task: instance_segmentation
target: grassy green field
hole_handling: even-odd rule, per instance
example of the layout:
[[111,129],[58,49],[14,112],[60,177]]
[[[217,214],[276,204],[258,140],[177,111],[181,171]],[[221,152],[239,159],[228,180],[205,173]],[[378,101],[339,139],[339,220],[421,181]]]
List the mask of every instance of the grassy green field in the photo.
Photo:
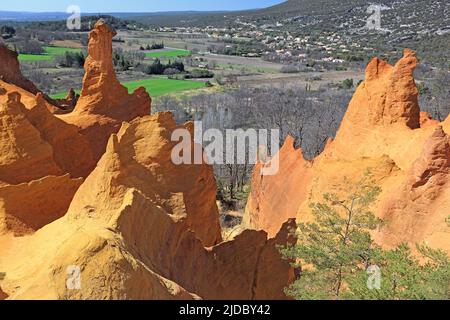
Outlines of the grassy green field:
[[24,54],[20,54],[18,58],[20,62],[21,61],[49,61],[53,59],[53,57],[49,55],[42,55]]
[[[30,54],[19,54],[19,61],[48,61],[52,60],[56,56],[63,55],[67,52],[72,52],[72,53],[81,51],[81,49],[70,48],[66,47],[57,47],[46,46],[44,49],[44,53],[40,55]],[[149,58],[173,58],[186,56],[190,56],[191,52],[187,50],[183,50],[179,50],[161,51],[155,52],[151,52],[144,54]]]
[[72,52],[72,53],[81,51],[81,49],[77,49],[64,47],[53,47],[47,46],[45,47],[44,48],[44,54],[39,55],[29,54],[20,54],[19,57],[19,61],[48,61],[52,60],[55,56],[59,55],[63,55],[67,52]]
[[[186,80],[176,80],[161,78],[152,78],[154,79],[149,79],[133,81],[123,83],[124,86],[128,88],[129,92],[132,93],[136,89],[140,87],[145,87],[147,91],[153,97],[157,97],[168,94],[173,93],[189,90],[197,89],[205,87],[205,83],[201,82]],[[68,92],[63,92],[56,94],[50,96],[54,99],[58,99],[65,98]]]
[[144,80],[132,81],[124,83],[124,85],[128,88],[129,92],[133,92],[136,89],[140,87],[145,87],[147,91],[152,97],[156,97],[171,93],[202,88],[205,88],[205,83],[196,81],[184,80],[177,80],[161,78],[157,78],[155,79],[148,79]]
[[178,57],[189,56],[191,55],[191,51],[185,50],[172,50],[170,51],[165,51],[151,52],[144,54],[149,58],[174,58]]

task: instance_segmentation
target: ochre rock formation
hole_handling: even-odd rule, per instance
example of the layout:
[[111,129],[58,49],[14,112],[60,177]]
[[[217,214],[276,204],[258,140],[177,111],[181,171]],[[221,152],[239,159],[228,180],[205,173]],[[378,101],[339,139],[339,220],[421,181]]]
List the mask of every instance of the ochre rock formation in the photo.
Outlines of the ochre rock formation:
[[0,117],[2,120],[0,124],[1,139],[0,166],[0,174],[2,182],[16,184],[37,179],[45,176],[62,174],[62,170],[57,165],[53,158],[53,152],[52,148],[48,142],[43,140],[38,129],[34,127],[26,116],[27,110],[24,105],[20,103],[20,94],[13,92],[8,95],[8,101],[0,106]]
[[[395,66],[391,66],[386,62],[377,58],[372,59],[366,69],[366,76],[365,80],[359,87],[349,107],[345,120],[340,129],[344,130],[348,127],[364,126],[387,125],[398,123],[406,126],[412,129],[418,128],[420,120],[420,110],[418,102],[418,91],[413,76],[413,72],[418,62],[413,51],[406,49],[403,58],[399,60]],[[365,106],[361,108],[361,102]]]
[[1,288],[0,289],[0,300],[4,300],[9,296],[5,295],[7,294],[3,292]]
[[81,177],[86,177],[96,166],[87,139],[79,133],[79,129],[75,126],[66,123],[52,115],[49,110],[57,107],[50,105],[45,96],[28,80],[21,73],[16,53],[1,45],[0,54],[2,58],[0,65],[0,120],[0,234],[13,232],[16,236],[32,233],[49,223],[63,216],[66,212],[75,193],[82,182]]
[[[139,118],[129,123],[125,123],[117,136],[113,136],[110,141],[110,148],[99,163],[96,169],[88,178],[76,196],[71,206],[73,212],[80,212],[87,206],[86,201],[91,205],[104,199],[105,203],[109,203],[108,207],[113,207],[116,201],[120,207],[121,199],[122,185],[128,186],[139,189],[144,195],[159,203],[161,207],[172,214],[175,219],[184,219],[187,225],[206,246],[212,246],[222,241],[220,228],[219,217],[216,201],[216,188],[212,167],[205,165],[174,165],[171,160],[172,150],[177,143],[171,141],[171,133],[178,128],[170,113],[159,113],[152,117]],[[83,201],[78,201],[80,194]],[[119,190],[115,189],[119,184]]]
[[448,143],[450,128],[450,117],[441,124],[425,113],[421,113],[418,102],[418,91],[412,74],[418,62],[413,51],[405,50],[403,58],[394,66],[375,58],[367,66],[365,81],[358,87],[336,136],[335,140],[329,142],[322,154],[311,161],[306,161],[300,157],[301,151],[292,149],[293,142],[290,137],[280,152],[280,173],[272,177],[259,177],[258,165],[253,176],[252,190],[244,218],[247,227],[259,230],[266,230],[272,236],[279,230],[286,218],[295,218],[303,222],[312,220],[309,204],[323,200],[323,194],[332,192],[345,194],[344,176],[351,183],[359,180],[367,169],[371,170],[372,175],[383,191],[373,209],[377,216],[385,220],[385,224],[374,236],[379,244],[390,248],[404,241],[413,245],[426,243],[450,253],[450,231],[446,219],[450,210],[450,181],[448,174],[450,157]]
[[72,87],[68,93],[66,97],[62,99],[53,99],[54,103],[59,107],[57,107],[50,109],[51,112],[55,114],[64,114],[70,112],[72,112],[78,102],[79,96],[75,91]]
[[12,233],[18,236],[32,233],[49,223],[59,218],[65,214],[76,191],[83,181],[79,177],[85,177],[95,168],[95,162],[91,152],[89,144],[85,137],[80,134],[77,127],[66,123],[52,115],[49,110],[57,107],[50,105],[45,96],[37,90],[34,85],[22,76],[17,59],[17,54],[5,47],[0,47],[0,53],[4,59],[0,64],[0,71],[3,80],[0,80],[0,207],[0,234]]
[[[280,172],[274,176],[261,176],[262,163],[257,164],[253,176],[253,185],[244,220],[245,225],[254,230],[245,230],[232,241],[223,242],[216,203],[216,184],[211,166],[190,164],[174,165],[171,158],[176,143],[170,139],[176,129],[193,130],[192,123],[178,127],[169,112],[149,116],[151,100],[143,88],[131,94],[117,81],[112,64],[112,39],[114,32],[101,20],[90,34],[89,52],[81,96],[72,112],[70,105],[63,111],[26,82],[21,75],[1,69],[0,96],[0,269],[7,277],[1,282],[0,299],[286,299],[284,288],[294,280],[294,271],[281,257],[277,247],[296,240],[289,237],[296,220],[305,221],[312,219],[308,206],[312,202],[321,200],[322,194],[332,191],[346,192],[341,179],[357,180],[368,167],[383,191],[373,209],[387,224],[373,235],[380,245],[391,247],[403,242],[426,243],[449,252],[450,235],[446,222],[450,205],[449,173],[450,169],[450,117],[441,124],[419,110],[417,91],[412,74],[417,61],[413,52],[406,50],[403,58],[393,67],[375,58],[368,66],[365,81],[358,88],[335,140],[330,140],[322,154],[310,162],[304,159],[301,150],[295,150],[293,139],[289,137],[280,151]],[[72,91],[71,101],[77,98]]]
[[[16,183],[28,181],[34,178],[39,178],[45,175],[53,175],[61,173],[70,173],[73,178],[85,177],[95,168],[95,162],[91,152],[88,140],[80,134],[77,127],[66,123],[52,115],[47,108],[48,104],[41,93],[27,99],[28,110],[22,102],[22,95],[14,91],[6,95],[0,95],[1,116],[4,120],[1,125],[2,129],[1,137],[5,140],[1,147],[3,151],[1,156],[3,169],[3,176],[10,175],[8,182]],[[30,166],[36,169],[29,170]]]
[[11,232],[18,236],[32,233],[51,222],[56,220],[64,215],[76,191],[82,183],[82,179],[72,179],[67,175],[62,176],[49,176],[28,182],[15,185],[0,185],[0,233]]
[[0,80],[17,86],[33,94],[37,94],[39,91],[37,87],[29,80],[23,76],[21,71],[20,66],[18,59],[18,53],[14,51],[9,49],[5,44],[0,44]]
[[[35,95],[41,92],[32,81],[31,81],[24,76],[21,71],[18,59],[18,53],[10,49],[4,44],[0,44],[0,81],[16,86],[21,89],[32,95]],[[68,96],[67,98],[55,100],[46,95],[42,94],[43,98],[49,103],[48,106],[50,108],[56,113],[66,112],[71,110],[76,102],[76,96]]]
[[[401,168],[406,171],[412,160],[418,157],[427,134],[422,134],[422,130],[411,130],[420,128],[420,109],[418,103],[418,90],[414,81],[413,74],[417,61],[413,52],[405,49],[404,57],[398,61],[396,65],[392,66],[376,58],[369,63],[366,70],[366,80],[359,85],[350,103],[346,114],[338,131],[332,147],[326,154],[330,154],[336,158],[350,160],[366,157],[380,157],[387,154]],[[429,130],[433,130],[433,126],[427,126]]]
[[[290,242],[288,230],[294,222],[286,223],[276,238],[267,241],[267,234],[262,231],[245,231],[234,240],[222,243],[215,199],[215,184],[212,168],[206,165],[186,165],[176,166],[169,160],[174,144],[170,139],[173,131],[179,128],[191,129],[189,124],[183,127],[177,127],[171,115],[166,112],[124,123],[118,134],[111,136],[105,153],[92,173],[78,190],[65,216],[41,229],[31,236],[21,241],[13,241],[6,250],[1,251],[0,269],[8,272],[2,286],[11,299],[194,299],[285,299],[283,290],[294,277],[292,269],[287,262],[282,260],[276,246]],[[79,290],[70,290],[66,288],[67,270],[69,266],[78,266],[81,273],[81,286]],[[22,264],[23,259],[29,259],[27,264]]]
[[[15,85],[0,80],[0,103],[6,103],[8,100],[8,94],[11,93],[15,92],[19,94],[20,94],[20,101],[28,110],[36,104],[36,95],[38,94],[34,94],[23,89]],[[49,110],[58,107],[48,104],[50,103],[46,102],[46,105]]]
[[216,184],[211,166],[190,164],[174,165],[171,158],[176,143],[170,139],[176,129],[193,130],[192,123],[178,127],[169,112],[150,115],[151,98],[142,88],[131,94],[117,81],[112,64],[112,29],[100,20],[90,35],[89,54],[80,98],[71,112],[76,96],[73,91],[69,99],[73,103],[62,110],[43,95],[20,74],[16,54],[0,48],[0,57],[11,62],[10,67],[0,63],[0,159],[0,271],[7,275],[1,282],[0,299],[286,299],[284,288],[294,280],[294,272],[289,263],[281,258],[277,247],[296,240],[289,237],[296,220],[305,221],[312,219],[308,206],[311,202],[320,201],[323,194],[330,191],[345,192],[343,177],[356,181],[368,167],[383,191],[372,210],[387,223],[373,235],[379,244],[390,248],[402,242],[426,243],[450,253],[450,232],[446,222],[450,206],[450,118],[441,123],[420,112],[413,72],[417,60],[413,51],[407,50],[395,67],[375,58],[368,66],[365,81],[358,88],[335,140],[330,140],[322,154],[310,162],[304,159],[301,150],[295,150],[293,139],[289,137],[280,151],[280,172],[274,176],[261,176],[262,163],[257,163],[253,177],[253,185],[244,220],[245,225],[254,230],[245,230],[232,241],[223,242],[216,203]]
[[384,220],[388,222],[384,229],[378,235],[380,242],[393,247],[401,241],[407,241],[411,243],[426,243],[432,247],[439,247],[449,249],[449,227],[444,224],[449,215],[450,201],[449,175],[450,171],[450,136],[445,133],[441,126],[437,126],[434,132],[425,142],[421,155],[413,164],[406,174],[406,178],[402,184],[387,200],[382,211]]
[[[76,96],[73,91],[65,101],[73,101],[63,109],[30,86],[18,74],[3,72],[17,77],[0,80],[0,270],[7,274],[1,284],[0,299],[285,299],[284,288],[294,279],[293,268],[280,257],[277,246],[292,241],[288,232],[294,225],[293,219],[285,223],[280,232],[269,240],[265,231],[245,231],[232,241],[223,242],[216,202],[216,185],[212,167],[205,165],[174,165],[171,158],[176,143],[171,141],[171,134],[179,128],[193,133],[193,124],[177,126],[170,113],[161,113],[150,116],[151,99],[143,88],[131,94],[117,81],[112,64],[112,39],[114,32],[101,20],[90,34],[89,52],[81,96],[71,113]],[[80,274],[80,286],[71,287],[78,270]],[[17,57],[8,51],[15,63]]]
[[[280,150],[279,155],[280,171],[275,175],[262,175],[261,170],[265,164],[258,162],[253,170],[251,195],[247,204],[246,212],[243,222],[245,226],[249,226],[264,230],[272,237],[278,233],[282,224],[290,218],[293,218],[292,213],[297,211],[301,200],[306,196],[307,186],[311,178],[311,171],[312,163],[305,160],[301,149],[297,150],[294,149],[294,139],[289,136]],[[276,217],[263,215],[266,211],[275,213]],[[291,190],[294,190],[299,196],[291,197]],[[283,180],[278,178],[283,176]]]
[[68,124],[51,114],[42,95],[38,93],[35,102],[28,113],[28,117],[31,123],[40,131],[41,137],[49,143],[53,149],[53,156],[56,163],[63,171],[69,173],[74,177],[87,177],[95,167],[96,163],[90,148],[90,144],[86,137],[81,134],[75,125]]
[[58,116],[68,123],[73,124],[80,128],[82,134],[88,138],[94,158],[97,162],[103,154],[110,135],[118,132],[123,122],[131,121],[132,119],[150,114],[151,104],[151,99],[144,88],[139,88],[132,94],[128,94],[128,90],[117,80],[112,61],[112,39],[116,33],[103,20],[99,20],[89,36],[88,56],[85,63],[85,74],[81,94],[74,109],[71,113]]
[[420,127],[423,128],[428,127],[426,126],[431,126],[433,127],[439,124],[439,121],[433,119],[431,115],[427,112],[420,112]]
[[74,194],[82,182],[80,179],[73,179],[81,176],[91,170],[93,165],[93,160],[79,159],[79,167],[75,164],[77,152],[85,150],[89,154],[89,149],[87,143],[81,135],[77,138],[77,129],[71,127],[49,113],[42,101],[43,97],[39,94],[36,99],[36,106],[29,111],[20,101],[20,94],[16,92],[8,93],[6,102],[0,103],[0,227],[0,233],[12,232],[18,235],[32,232],[59,218],[65,214]]
[[[54,100],[50,99],[45,95],[37,90],[35,86],[21,74],[16,52],[10,50],[4,46],[0,46],[0,55],[6,59],[0,63],[0,76],[4,79],[0,81],[0,105],[2,105],[2,117],[5,117],[4,130],[1,135],[6,138],[3,148],[8,148],[2,156],[10,159],[10,164],[3,164],[5,169],[15,182],[25,182],[37,177],[42,178],[44,174],[51,175],[63,173],[69,173],[73,178],[86,177],[93,170],[96,164],[87,138],[80,134],[77,126],[69,124],[55,117],[52,113],[62,113],[60,107],[53,104]],[[17,153],[26,149],[22,149],[22,143],[28,144],[34,150],[28,150],[20,155],[13,156],[12,153]],[[14,131],[13,135],[19,135],[16,140],[8,139],[8,133]],[[76,99],[75,92],[72,92],[66,100]],[[38,139],[43,141],[37,143]]]

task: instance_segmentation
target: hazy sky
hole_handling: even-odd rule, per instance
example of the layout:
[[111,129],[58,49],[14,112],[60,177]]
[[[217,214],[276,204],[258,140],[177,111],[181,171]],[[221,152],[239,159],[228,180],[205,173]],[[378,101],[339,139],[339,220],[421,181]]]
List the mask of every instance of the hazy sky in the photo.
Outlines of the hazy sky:
[[226,10],[236,10],[257,8],[261,8],[284,2],[284,0],[188,0],[110,0],[106,1],[102,0],[12,0],[14,1],[1,0],[0,7],[0,11],[21,11],[44,12],[65,12],[68,5],[76,5],[80,6],[82,12],[92,13],[109,12],[144,12],[167,11],[184,11],[188,10],[203,11]]

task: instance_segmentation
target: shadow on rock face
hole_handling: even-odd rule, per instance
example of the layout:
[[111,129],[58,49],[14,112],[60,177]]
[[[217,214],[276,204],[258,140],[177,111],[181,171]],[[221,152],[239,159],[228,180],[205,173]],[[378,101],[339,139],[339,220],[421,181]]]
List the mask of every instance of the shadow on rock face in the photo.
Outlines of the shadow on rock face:
[[[3,292],[2,288],[0,286],[0,300],[4,300],[9,297],[8,296],[7,294]],[[0,281],[3,280],[6,274],[1,272],[0,273]]]
[[8,296],[8,295],[2,291],[1,287],[0,289],[0,300],[4,300],[9,297]]

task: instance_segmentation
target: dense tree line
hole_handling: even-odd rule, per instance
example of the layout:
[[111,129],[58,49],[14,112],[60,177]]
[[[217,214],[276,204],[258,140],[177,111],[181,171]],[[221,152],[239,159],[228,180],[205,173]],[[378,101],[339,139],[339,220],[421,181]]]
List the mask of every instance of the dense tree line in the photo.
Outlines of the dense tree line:
[[143,46],[140,47],[140,50],[146,50],[148,51],[153,50],[157,50],[164,49],[165,48],[165,44],[163,42],[157,43],[153,42],[150,46],[150,44],[147,44],[145,47]]
[[175,61],[171,62],[170,60],[167,64],[162,63],[159,59],[156,59],[153,63],[145,66],[143,71],[148,74],[153,75],[163,75],[168,70],[172,71],[171,72],[171,73],[176,72],[181,73],[185,71],[185,67],[183,63],[180,61]]
[[81,52],[65,52],[65,54],[63,55],[58,56],[55,58],[57,63],[60,67],[64,67],[69,68],[74,67],[79,68],[83,68],[85,61],[86,57],[85,53]]
[[43,54],[45,50],[44,49],[43,45],[39,41],[33,40],[26,40],[22,42],[14,45],[15,46],[15,50],[22,54],[34,54],[38,55]]
[[117,70],[122,71],[126,71],[136,67],[140,66],[141,62],[145,59],[145,55],[141,52],[137,51],[126,51],[122,49],[118,48],[115,48],[113,54],[113,64]]
[[[136,22],[132,20],[122,19],[108,15],[98,15],[94,16],[81,16],[81,30],[73,30],[76,32],[86,32],[90,31],[98,20],[102,19],[112,27],[118,30],[125,30],[132,29],[136,26],[143,26]],[[71,32],[67,28],[67,24],[66,20],[59,20],[57,21],[50,21],[28,22],[22,24],[25,28],[31,30],[52,31]]]
[[4,39],[6,40],[12,38],[16,33],[16,31],[14,27],[8,25],[4,25],[0,27],[0,36]]

